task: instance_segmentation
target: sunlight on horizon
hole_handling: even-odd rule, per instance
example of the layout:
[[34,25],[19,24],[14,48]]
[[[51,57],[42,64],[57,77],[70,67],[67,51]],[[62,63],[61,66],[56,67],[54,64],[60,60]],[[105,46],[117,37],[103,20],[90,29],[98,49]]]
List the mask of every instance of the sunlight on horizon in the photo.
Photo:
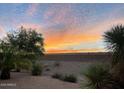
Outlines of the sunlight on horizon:
[[92,52],[105,52],[105,46],[104,41],[102,35],[112,27],[118,24],[124,24],[124,13],[121,12],[124,10],[124,4],[0,4],[0,38],[4,37],[8,31],[13,31],[11,30],[16,29],[22,25],[26,28],[31,28],[43,34],[45,46],[45,49],[46,53],[71,53]]

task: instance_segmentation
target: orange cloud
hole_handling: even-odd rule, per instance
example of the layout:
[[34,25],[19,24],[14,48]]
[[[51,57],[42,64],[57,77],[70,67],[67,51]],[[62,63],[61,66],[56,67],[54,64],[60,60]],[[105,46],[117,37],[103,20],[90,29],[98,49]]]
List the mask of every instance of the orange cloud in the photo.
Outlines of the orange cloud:
[[87,48],[80,50],[82,49],[72,50],[68,49],[64,50],[64,48],[70,46],[75,45],[79,45],[81,43],[89,42],[89,43],[93,42],[95,43],[100,40],[102,40],[102,36],[104,32],[110,29],[111,29],[112,26],[119,24],[124,24],[124,19],[115,19],[113,20],[108,20],[102,21],[96,24],[91,25],[93,26],[89,26],[86,28],[80,27],[75,28],[65,29],[59,31],[49,30],[47,34],[46,32],[45,45],[46,43],[45,47],[47,52],[50,53],[55,52],[55,53],[60,51],[61,52],[77,52],[75,51],[80,52],[87,52],[92,51],[90,52],[100,51],[104,51],[103,47],[102,49],[96,48],[97,49],[92,48],[92,45],[90,49],[87,49]]
[[[82,27],[80,27],[81,25],[85,26],[85,24],[83,22],[87,21],[85,20],[87,16],[86,16],[88,12],[85,10],[80,10],[80,11],[82,15],[77,17],[75,12],[74,14],[73,11],[73,10],[71,5],[66,4],[65,6],[59,5],[53,5],[45,12],[44,17],[47,23],[48,24],[52,27],[46,29],[44,34],[45,38],[45,47],[46,51],[50,50],[50,52],[53,48],[53,50],[56,49],[60,50],[61,49],[65,48],[67,46],[79,45],[80,43],[85,42],[95,42],[100,39],[101,35],[100,37],[98,34],[91,34],[91,32],[89,33],[88,29],[90,28],[86,29]],[[57,28],[53,26],[55,25],[59,25],[57,24],[63,25],[63,26],[59,28],[59,27]],[[82,23],[81,21],[82,19]]]
[[93,42],[95,42],[101,38],[101,36],[96,34],[91,34],[87,32],[81,32],[80,29],[74,29],[72,30],[71,28],[71,30],[54,32],[54,30],[52,33],[52,31],[47,34],[46,33],[45,43],[46,45],[45,46],[46,50],[57,49],[62,49],[66,46],[78,45],[79,44],[83,42],[90,42],[88,43]]
[[[86,27],[79,27],[77,26],[65,28],[64,27],[59,29],[53,28],[45,28],[40,25],[36,24],[32,24],[26,23],[20,24],[19,27],[22,25],[27,28],[30,28],[37,29],[37,31],[42,33],[45,39],[45,47],[46,53],[55,53],[64,52],[62,53],[67,52],[65,53],[72,52],[95,52],[104,51],[104,49],[99,47],[99,46],[95,48],[94,49],[91,45],[91,48],[79,49],[78,50],[78,45],[82,44],[80,43],[85,43],[89,44],[91,43],[95,43],[100,40],[102,40],[102,36],[104,32],[108,30],[114,25],[120,24],[124,24],[124,20],[123,18],[121,19],[106,20],[99,22],[98,22],[95,24],[89,25]],[[74,45],[74,47],[77,46],[77,49],[73,50],[73,48],[72,49],[68,48],[69,46],[73,47]]]
[[103,52],[104,49],[100,48],[93,48],[89,49],[83,49],[71,50],[65,50],[53,49],[46,51],[46,53],[75,53],[88,52]]

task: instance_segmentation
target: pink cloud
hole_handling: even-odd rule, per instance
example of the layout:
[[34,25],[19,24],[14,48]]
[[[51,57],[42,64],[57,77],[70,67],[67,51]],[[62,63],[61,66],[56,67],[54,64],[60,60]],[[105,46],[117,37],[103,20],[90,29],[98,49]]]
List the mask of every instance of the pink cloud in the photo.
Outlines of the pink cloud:
[[[87,43],[86,42],[90,44],[90,43],[94,43],[94,44],[100,41],[100,42],[103,41],[103,37],[102,36],[104,32],[110,30],[111,28],[112,27],[118,24],[124,24],[124,19],[122,18],[123,19],[119,18],[121,19],[116,19],[110,20],[112,19],[102,21],[95,24],[89,25],[86,26],[88,27],[74,27],[66,29],[54,29],[56,28],[50,29],[46,29],[45,32],[47,32],[43,35],[45,35],[46,50],[51,49],[64,49],[65,47],[67,48],[71,46],[76,46],[77,44],[77,46],[83,43]],[[102,46],[97,46],[100,47],[104,47]]]
[[70,27],[76,25],[78,25],[80,20],[80,18],[75,16],[75,14],[73,12],[72,6],[68,4],[64,5],[51,5],[50,9],[49,7],[48,10],[44,13],[44,17],[47,23],[53,25],[60,24],[64,24]]
[[5,37],[7,33],[1,25],[0,27],[0,39],[1,39]]
[[35,14],[39,6],[39,4],[37,3],[35,4],[30,4],[26,12],[27,15],[32,16]]
[[17,27],[18,28],[20,28],[22,26],[25,28],[30,29],[28,28],[34,29],[38,32],[40,33],[44,33],[44,31],[45,31],[43,26],[39,24],[27,23],[20,23],[22,24],[18,24]]

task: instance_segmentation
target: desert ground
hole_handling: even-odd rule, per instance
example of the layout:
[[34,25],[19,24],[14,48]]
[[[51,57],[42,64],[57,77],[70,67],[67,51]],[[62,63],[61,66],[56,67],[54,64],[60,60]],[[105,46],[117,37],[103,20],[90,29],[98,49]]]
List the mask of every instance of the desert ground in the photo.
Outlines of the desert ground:
[[[86,70],[90,65],[101,63],[109,63],[109,62],[111,58],[110,54],[106,53],[78,53],[76,54],[48,54],[42,57],[40,61],[39,62],[43,64],[44,68],[43,71],[42,76],[33,76],[28,72],[11,72],[11,79],[9,80],[0,80],[0,88],[8,88],[21,89],[25,88],[32,89],[30,88],[39,89],[77,89],[81,88],[81,84],[85,79],[85,78],[82,74],[82,72]],[[76,76],[78,80],[77,83],[72,83],[59,80],[51,77],[51,76],[56,73],[57,73],[65,75],[72,74]]]

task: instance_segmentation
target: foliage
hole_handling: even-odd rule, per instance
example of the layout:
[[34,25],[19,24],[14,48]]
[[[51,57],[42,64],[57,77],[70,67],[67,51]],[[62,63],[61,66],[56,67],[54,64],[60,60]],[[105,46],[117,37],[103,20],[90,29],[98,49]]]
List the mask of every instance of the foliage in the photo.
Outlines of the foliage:
[[43,66],[39,63],[34,63],[32,67],[32,75],[36,76],[41,75],[43,70]]
[[77,78],[72,74],[68,75],[64,75],[56,73],[52,75],[52,78],[54,78],[64,81],[75,83],[77,82]]
[[15,51],[13,47],[11,46],[10,45],[8,42],[2,41],[1,40],[0,45],[1,59],[0,63],[1,65],[1,73],[0,78],[3,79],[9,79],[10,77],[10,71],[13,67],[14,65],[12,61],[13,56],[14,58],[14,53]]
[[106,32],[105,33],[103,36],[104,36],[105,41],[107,44],[108,49],[112,51],[113,55],[113,57],[112,66],[118,63],[123,62],[124,62],[124,53],[123,55],[124,51],[124,26],[122,25],[118,25],[114,27],[113,28]]
[[52,75],[52,78],[61,79],[62,79],[62,75],[57,73],[56,73]]
[[112,71],[111,69],[112,75],[113,77],[115,82],[117,82],[117,85],[115,85],[119,87],[117,88],[124,88],[124,72],[123,74],[124,68],[124,53],[123,55],[124,51],[124,26],[122,25],[118,25],[114,27],[109,31],[105,32],[104,37],[106,43],[107,41],[108,49],[112,51],[113,56],[112,57]]
[[55,62],[54,65],[55,67],[59,67],[60,65],[60,63],[59,62]]
[[[38,33],[34,30],[30,29],[26,29],[22,27],[19,29],[20,30],[13,33],[8,33],[6,39],[5,37],[2,41],[1,39],[0,46],[0,60],[1,58],[0,62],[1,76],[2,79],[9,79],[10,77],[10,73],[11,69],[15,68],[14,67],[15,64],[17,70],[18,69],[30,69],[31,65],[31,60],[33,63],[36,59],[37,58],[43,54],[44,51],[43,44],[44,46],[43,41],[42,35]],[[30,59],[30,63],[29,61]]]
[[36,55],[28,53],[22,52],[20,52],[14,55],[15,57],[14,56],[13,60],[15,67],[16,71],[19,72],[23,69],[26,70],[31,70],[32,66],[32,63],[35,61],[32,61],[36,59],[35,55],[36,57]]
[[65,81],[75,83],[77,82],[77,78],[72,74],[68,75],[63,76],[62,80]]
[[124,63],[118,63],[120,64],[115,64],[117,65],[113,67],[111,72],[115,81],[117,82],[117,85],[115,85],[119,87],[117,88],[124,88]]
[[16,60],[15,63],[15,67],[16,71],[20,72],[21,70],[22,69],[27,70],[31,70],[32,66],[32,62],[28,59],[23,59],[21,60]]
[[50,68],[46,68],[45,71],[50,71]]
[[90,88],[102,89],[105,88],[113,88],[114,86],[114,82],[112,78],[112,76],[109,71],[109,67],[108,69],[107,66],[102,64],[103,65],[100,64],[96,64],[98,65],[93,65],[89,67],[87,71],[83,72],[83,74],[85,77],[87,81],[87,84],[86,82],[85,87]]
[[44,50],[44,46],[43,41],[42,34],[36,32],[35,30],[31,29],[27,29],[23,28],[23,26],[18,30],[20,31],[12,31],[15,33],[10,33],[7,35],[8,39],[8,40],[12,45],[13,46],[17,48],[19,52],[22,51],[30,53],[34,53],[40,55],[38,54],[43,54]]

